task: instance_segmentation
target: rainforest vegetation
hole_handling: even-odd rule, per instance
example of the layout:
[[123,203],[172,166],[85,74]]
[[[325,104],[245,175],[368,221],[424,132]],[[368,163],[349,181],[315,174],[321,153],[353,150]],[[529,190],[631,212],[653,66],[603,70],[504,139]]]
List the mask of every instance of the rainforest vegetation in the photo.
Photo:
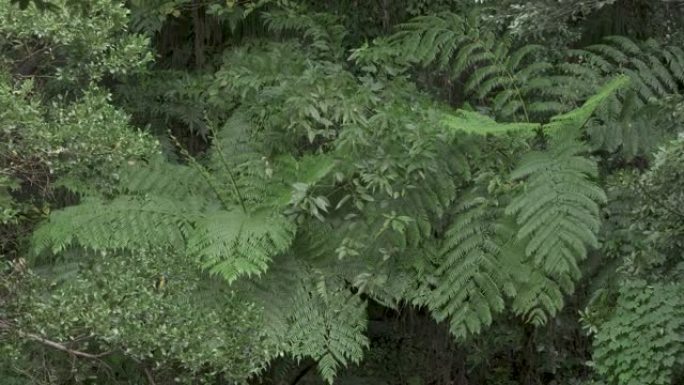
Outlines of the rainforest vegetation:
[[388,385],[684,385],[684,0],[0,0],[0,385],[114,384]]

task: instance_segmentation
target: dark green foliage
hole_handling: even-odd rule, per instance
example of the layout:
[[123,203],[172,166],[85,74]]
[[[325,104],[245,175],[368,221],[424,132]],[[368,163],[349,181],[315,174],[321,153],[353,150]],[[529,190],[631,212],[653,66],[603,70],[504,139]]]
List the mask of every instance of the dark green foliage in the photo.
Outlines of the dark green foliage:
[[[556,2],[490,2],[487,9],[470,1],[414,0],[399,3],[325,2],[283,0],[235,1],[156,0],[76,2],[61,0],[52,11],[0,2],[0,201],[0,251],[5,259],[0,272],[0,377],[37,384],[207,383],[300,384],[330,383],[445,384],[676,384],[682,381],[680,289],[682,244],[682,139],[671,141],[683,128],[684,57],[670,16],[667,34],[643,42],[623,35],[601,40],[578,35],[603,7],[619,7],[614,1],[581,1],[578,11]],[[550,14],[558,15],[557,26],[549,26]]]
[[[105,352],[102,365],[85,365],[77,367],[77,377],[85,377],[94,371],[107,379],[107,368],[118,367],[117,361],[137,360],[161,369],[157,374],[159,380],[173,381],[174,375],[164,374],[164,368],[180,365],[187,370],[180,382],[212,378],[212,373],[207,371],[207,364],[231,381],[242,381],[252,373],[261,370],[266,360],[275,353],[276,346],[261,334],[257,327],[261,321],[259,309],[231,292],[221,281],[213,280],[174,253],[156,253],[153,259],[145,252],[111,254],[103,252],[85,257],[76,253],[60,266],[38,268],[36,272],[22,278],[18,289],[24,291],[25,296],[14,299],[6,305],[10,308],[22,310],[12,321],[16,329],[68,344],[74,349],[88,352]],[[21,346],[25,359],[38,345],[28,338]],[[55,359],[61,365],[68,365],[69,353],[59,352]],[[91,331],[93,338],[83,340],[82,331]],[[20,356],[15,359],[15,365],[23,360]]]
[[596,335],[595,342],[594,358],[598,373],[606,378],[607,384],[672,384],[674,368],[681,363],[683,351],[682,344],[684,337],[684,320],[682,312],[682,287],[677,284],[648,284],[642,280],[626,283],[621,287],[615,310],[608,321],[600,325],[600,332]]

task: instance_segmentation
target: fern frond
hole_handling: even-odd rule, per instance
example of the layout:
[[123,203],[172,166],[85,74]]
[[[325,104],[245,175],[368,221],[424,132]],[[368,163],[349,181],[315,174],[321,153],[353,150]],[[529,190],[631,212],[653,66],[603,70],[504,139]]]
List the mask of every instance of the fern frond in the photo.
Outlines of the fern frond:
[[202,266],[215,274],[219,275],[230,283],[242,275],[259,275],[265,271],[272,257],[288,249],[294,237],[295,227],[293,223],[278,215],[271,215],[264,211],[248,214],[236,209],[232,211],[221,211],[207,215],[195,222],[195,228],[188,240],[188,252],[199,260]]
[[[518,315],[524,317],[526,321],[536,326],[540,326],[546,323],[549,317],[554,317],[564,304],[564,294],[572,292],[573,290],[572,286],[565,288],[554,279],[533,266],[525,264],[521,264],[517,270],[522,274],[516,274],[516,294],[511,305],[513,311]],[[572,282],[573,278],[566,278],[564,281]]]
[[544,126],[545,129],[553,132],[574,131],[576,135],[584,127],[596,110],[619,90],[630,83],[630,79],[626,76],[618,76],[601,87],[598,92],[591,97],[580,107],[564,114],[554,116],[549,123]]
[[364,333],[367,320],[365,304],[358,296],[353,294],[337,282],[328,282],[321,277],[317,279],[314,274],[313,281],[304,281],[299,284],[293,297],[291,306],[292,312],[288,318],[289,329],[286,335],[290,352],[298,359],[308,356],[317,361],[320,373],[327,382],[332,384],[339,367],[346,365],[351,362],[357,363],[362,359],[364,349],[368,346],[369,342]]
[[138,162],[125,164],[118,170],[119,182],[117,189],[121,194],[145,196],[149,194],[172,199],[191,201],[195,203],[201,203],[212,197],[214,193],[207,181],[194,167],[171,163],[161,160],[145,164]]
[[437,321],[449,320],[450,332],[459,339],[463,339],[470,335],[480,333],[483,328],[491,324],[494,315],[504,310],[504,297],[515,295],[515,289],[502,260],[506,258],[501,246],[514,238],[514,232],[501,221],[502,215],[501,209],[492,204],[491,199],[483,197],[474,191],[462,198],[457,205],[455,220],[446,232],[439,254],[437,269],[431,284],[435,286],[426,299],[426,304]]
[[400,48],[407,54],[416,62],[426,65],[436,62],[444,69],[451,59],[450,53],[459,45],[465,26],[465,20],[459,15],[452,13],[446,13],[439,15],[433,15],[419,16],[399,26],[399,31],[390,38],[389,45]]
[[554,144],[548,152],[533,152],[525,156],[517,168],[510,174],[513,180],[527,178],[524,188],[512,200],[506,208],[506,214],[514,216],[521,227],[518,231],[517,239],[527,241],[525,252],[539,266],[551,275],[570,274],[576,276],[579,272],[577,261],[586,258],[586,246],[597,246],[598,242],[596,236],[600,225],[599,214],[599,204],[606,202],[605,192],[588,179],[597,176],[598,171],[596,163],[580,155],[586,148],[581,144],[568,141]]
[[481,135],[498,135],[510,132],[523,132],[532,134],[542,125],[534,123],[500,123],[489,117],[473,111],[462,110],[458,110],[452,114],[444,114],[442,122],[449,130],[454,130]]
[[192,231],[192,223],[196,214],[188,211],[179,201],[151,195],[146,197],[120,196],[111,201],[91,198],[76,206],[71,206],[51,214],[49,221],[41,225],[33,235],[34,250],[39,253],[49,248],[56,253],[77,245],[96,250],[129,249],[146,249],[155,247],[184,249],[185,240]]
[[[506,119],[515,119],[530,122],[528,104],[538,101],[539,93],[523,87],[530,79],[545,78],[551,79],[550,72],[553,66],[540,58],[543,47],[538,45],[527,45],[517,49],[512,48],[509,39],[494,35],[481,26],[480,15],[476,11],[466,18],[450,13],[417,17],[399,27],[400,31],[390,38],[391,45],[412,57],[422,66],[438,64],[438,68],[449,71],[450,76],[454,79],[465,79],[465,89],[468,94],[479,100],[487,101],[498,98],[495,108],[497,115]],[[543,112],[555,109],[561,104],[550,103],[536,111]]]
[[670,107],[656,104],[647,104],[639,107],[638,95],[631,89],[624,98],[620,107],[615,109],[614,118],[598,121],[588,125],[587,132],[590,138],[589,142],[593,148],[618,153],[625,158],[630,159],[638,155],[646,154],[655,149],[660,140],[672,133],[671,125],[668,121],[672,115],[669,111]]
[[684,86],[684,68],[681,64],[683,58],[680,51],[675,48],[661,46],[652,40],[641,43],[637,43],[625,37],[619,36],[605,37],[604,43],[589,46],[584,50],[575,50],[569,51],[570,55],[577,56],[585,60],[603,76],[615,76],[615,74],[627,74],[631,79],[631,88],[641,96],[643,102],[647,102],[653,98],[661,98],[670,94],[680,93]]

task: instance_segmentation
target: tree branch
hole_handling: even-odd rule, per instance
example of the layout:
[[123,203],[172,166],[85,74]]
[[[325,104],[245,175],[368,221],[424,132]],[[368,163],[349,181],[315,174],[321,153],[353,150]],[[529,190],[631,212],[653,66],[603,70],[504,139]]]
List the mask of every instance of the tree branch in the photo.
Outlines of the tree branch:
[[[28,333],[18,330],[14,330],[19,336],[42,344],[57,350],[65,352],[73,356],[91,359],[99,359],[102,357],[112,354],[114,351],[109,351],[95,354],[72,349],[61,343],[43,337],[37,334]],[[11,327],[10,323],[4,320],[0,320],[0,330],[10,330]]]

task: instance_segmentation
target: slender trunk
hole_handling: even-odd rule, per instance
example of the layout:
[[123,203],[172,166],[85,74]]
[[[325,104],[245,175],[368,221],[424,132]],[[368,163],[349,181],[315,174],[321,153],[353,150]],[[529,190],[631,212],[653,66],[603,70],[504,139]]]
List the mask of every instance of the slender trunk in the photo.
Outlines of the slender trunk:
[[382,0],[382,22],[383,28],[385,32],[389,32],[390,28],[390,1],[388,0]]
[[204,67],[205,61],[205,33],[204,16],[202,6],[200,0],[193,0],[192,14],[193,22],[194,43],[195,63],[195,68],[200,69]]

